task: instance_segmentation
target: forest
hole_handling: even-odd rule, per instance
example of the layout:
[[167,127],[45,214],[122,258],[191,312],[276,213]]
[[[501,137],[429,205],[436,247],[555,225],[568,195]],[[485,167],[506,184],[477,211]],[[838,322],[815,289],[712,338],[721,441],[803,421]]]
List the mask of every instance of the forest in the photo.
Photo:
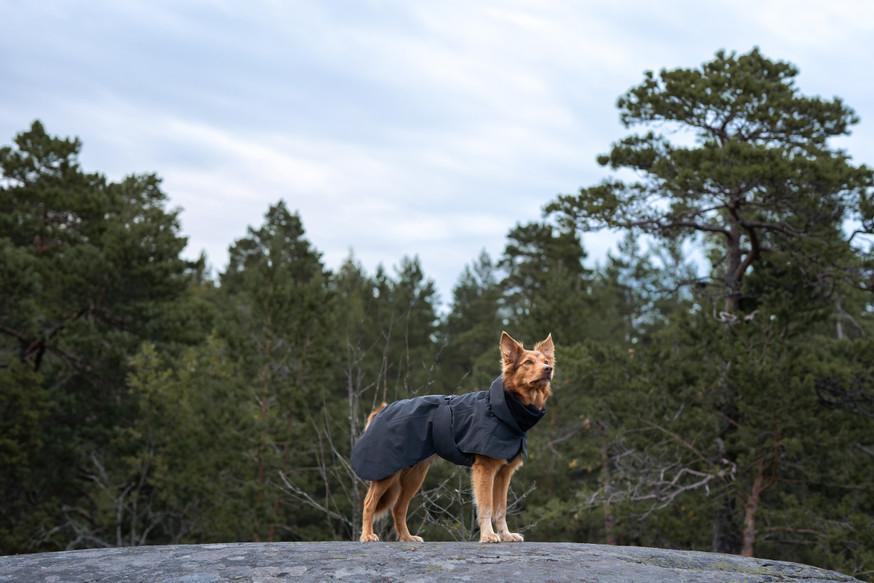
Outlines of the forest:
[[[530,541],[562,541],[705,550],[808,563],[874,582],[874,172],[831,144],[861,120],[843,100],[803,95],[794,83],[798,68],[753,51],[741,55],[722,51],[698,67],[653,71],[617,100],[618,116],[627,131],[597,160],[616,177],[545,201],[541,218],[512,227],[499,257],[473,251],[445,310],[415,255],[369,273],[352,255],[333,271],[306,237],[304,218],[279,200],[229,246],[229,265],[213,276],[200,261],[182,259],[186,239],[157,174],[131,175],[117,182],[79,166],[80,140],[54,136],[37,120],[0,150],[0,554],[114,546],[245,541],[357,540],[365,484],[350,471],[349,452],[376,404],[422,394],[455,394],[486,389],[499,372],[501,330],[530,347],[551,333],[556,345],[556,374],[546,416],[528,436],[529,455],[513,482],[509,523]],[[478,540],[467,468],[437,462],[410,509],[410,529],[430,541]],[[589,268],[582,234],[600,230],[620,232],[621,244],[604,260]],[[379,524],[380,539],[393,540],[390,519]]]

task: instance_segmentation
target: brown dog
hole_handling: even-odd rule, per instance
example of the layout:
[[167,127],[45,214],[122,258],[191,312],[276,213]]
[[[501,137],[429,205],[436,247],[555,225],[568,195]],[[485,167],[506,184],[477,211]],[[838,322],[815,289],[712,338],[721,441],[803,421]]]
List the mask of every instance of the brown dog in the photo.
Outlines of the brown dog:
[[[550,385],[554,369],[554,345],[550,335],[529,351],[503,331],[501,338],[502,375],[489,390],[455,397],[426,396],[382,406],[370,415],[364,434],[353,450],[352,464],[358,474],[371,481],[363,506],[362,542],[373,542],[379,540],[373,531],[374,518],[392,507],[395,528],[400,541],[421,542],[423,538],[410,534],[405,521],[410,500],[419,489],[436,454],[462,465],[472,465],[472,481],[481,535],[479,542],[522,541],[523,536],[509,531],[506,520],[508,488],[512,474],[521,466],[527,431],[544,413],[544,405],[551,392]],[[374,469],[377,464],[374,460],[388,450],[400,450],[401,461]],[[438,429],[437,416],[450,410],[445,416],[464,429],[455,429],[454,437],[447,438],[447,430]],[[487,418],[497,425],[491,429],[477,415]],[[458,434],[464,430],[475,435]],[[388,471],[394,472],[386,477],[380,477]],[[399,463],[403,469],[393,470]],[[492,520],[498,529],[493,531]]]

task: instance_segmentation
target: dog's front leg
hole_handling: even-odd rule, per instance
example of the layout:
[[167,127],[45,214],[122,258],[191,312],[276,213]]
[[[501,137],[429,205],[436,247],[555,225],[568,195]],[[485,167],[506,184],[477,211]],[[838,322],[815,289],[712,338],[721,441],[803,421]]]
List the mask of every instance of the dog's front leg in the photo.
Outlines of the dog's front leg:
[[498,543],[500,539],[493,529],[492,523],[494,504],[494,488],[496,475],[501,467],[506,462],[481,455],[477,455],[472,468],[472,481],[481,535],[480,542],[485,543]]
[[508,502],[508,489],[512,475],[522,464],[521,456],[518,456],[508,464],[501,467],[497,473],[494,483],[493,503],[494,507],[494,516],[498,534],[503,541],[508,542],[521,542],[525,539],[520,534],[510,532],[506,521]]

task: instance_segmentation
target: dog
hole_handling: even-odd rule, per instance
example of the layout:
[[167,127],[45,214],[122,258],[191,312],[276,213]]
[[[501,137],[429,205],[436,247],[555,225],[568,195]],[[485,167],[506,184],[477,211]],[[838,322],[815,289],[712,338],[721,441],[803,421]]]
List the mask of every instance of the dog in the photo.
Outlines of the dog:
[[423,538],[410,534],[406,522],[407,509],[411,499],[420,488],[431,465],[438,456],[458,464],[472,467],[472,482],[482,543],[522,542],[523,536],[509,531],[507,524],[507,493],[512,475],[522,464],[522,457],[527,454],[526,433],[545,413],[545,404],[550,395],[555,361],[552,334],[529,351],[503,331],[500,341],[502,375],[485,391],[456,396],[424,396],[382,405],[370,414],[365,430],[353,448],[351,460],[355,472],[370,483],[363,505],[361,542],[375,542],[379,540],[373,529],[373,520],[391,507],[398,540],[405,542],[422,542]]

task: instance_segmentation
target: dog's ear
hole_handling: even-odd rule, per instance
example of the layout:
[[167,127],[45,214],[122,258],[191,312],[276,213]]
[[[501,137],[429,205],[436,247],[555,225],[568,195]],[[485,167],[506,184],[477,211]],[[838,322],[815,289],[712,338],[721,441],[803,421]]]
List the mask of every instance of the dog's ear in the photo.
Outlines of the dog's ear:
[[512,338],[504,330],[501,337],[500,345],[502,357],[502,364],[506,366],[515,364],[516,361],[520,352],[524,350],[523,346]]
[[551,335],[551,332],[545,340],[536,345],[534,349],[535,351],[539,351],[543,353],[548,357],[554,361],[554,347]]

